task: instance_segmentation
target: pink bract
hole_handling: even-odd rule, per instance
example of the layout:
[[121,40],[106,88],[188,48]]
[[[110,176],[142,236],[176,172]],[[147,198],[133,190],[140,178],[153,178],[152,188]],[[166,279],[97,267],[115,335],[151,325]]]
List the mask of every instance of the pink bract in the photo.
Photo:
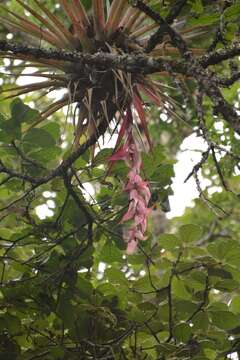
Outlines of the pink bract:
[[[124,119],[120,132],[120,136],[121,140],[116,142],[118,143],[125,137],[125,144],[119,147],[109,159],[109,161],[114,162],[120,160],[124,160],[128,167],[131,169],[127,176],[128,180],[124,187],[124,191],[128,192],[129,202],[129,206],[127,211],[121,219],[121,223],[126,222],[131,220],[132,222],[131,228],[128,230],[125,236],[125,240],[127,243],[127,254],[131,254],[134,253],[139,241],[147,239],[144,235],[147,228],[147,221],[150,211],[148,205],[151,195],[148,182],[143,180],[141,176],[141,166],[142,168],[141,154],[135,141],[133,135],[132,126],[132,116],[128,108],[128,112]],[[131,120],[131,122],[127,123],[126,119]]]

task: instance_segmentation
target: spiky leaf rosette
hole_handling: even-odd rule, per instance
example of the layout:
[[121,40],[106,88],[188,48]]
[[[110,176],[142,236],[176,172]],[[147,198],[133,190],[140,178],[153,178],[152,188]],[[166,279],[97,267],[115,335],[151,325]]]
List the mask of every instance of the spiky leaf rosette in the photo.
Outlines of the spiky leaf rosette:
[[[120,70],[104,69],[100,71],[89,67],[82,67],[75,63],[53,59],[43,59],[34,57],[30,55],[15,55],[2,52],[1,57],[23,60],[19,67],[20,71],[30,64],[40,69],[36,72],[28,75],[45,78],[45,81],[6,89],[9,98],[36,91],[40,91],[45,94],[57,89],[65,89],[66,93],[61,99],[52,103],[42,111],[41,117],[34,125],[38,124],[63,107],[77,102],[80,112],[76,132],[76,144],[83,132],[87,129],[90,133],[96,130],[97,125],[102,121],[110,122],[116,113],[123,114],[128,104],[132,102],[136,109],[146,136],[148,137],[146,124],[142,106],[141,92],[153,102],[162,107],[168,102],[167,110],[171,111],[169,103],[174,106],[173,101],[164,95],[160,83],[140,74],[132,76]],[[131,7],[126,0],[113,0],[109,9],[106,5],[104,0],[93,0],[91,10],[87,13],[80,0],[59,0],[66,19],[67,25],[38,0],[32,0],[32,6],[20,0],[15,0],[21,7],[31,15],[31,20],[2,6],[7,13],[7,17],[1,17],[1,21],[9,30],[26,34],[27,38],[35,39],[35,45],[54,47],[58,49],[73,50],[89,53],[103,52],[119,54],[126,53],[143,53],[146,44],[157,24],[146,18],[146,14],[141,14],[139,10]],[[176,53],[175,49],[164,44],[160,44],[149,54],[153,56],[168,55]],[[189,37],[188,30],[182,31]]]
[[[37,91],[44,95],[54,90],[64,89],[65,93],[60,100],[53,102],[42,111],[40,118],[31,126],[36,126],[60,109],[73,104],[78,107],[78,119],[72,118],[75,125],[74,143],[77,148],[83,134],[87,137],[97,133],[100,125],[104,123],[108,126],[114,118],[119,126],[114,127],[119,131],[115,152],[119,150],[122,141],[132,139],[132,124],[126,123],[129,116],[125,116],[126,112],[132,111],[136,124],[139,123],[150,148],[151,144],[142,98],[142,94],[159,107],[166,108],[167,112],[172,112],[174,108],[174,101],[164,94],[161,84],[149,76],[141,74],[131,74],[121,70],[105,69],[96,69],[86,66],[82,66],[75,62],[50,59],[37,58],[31,55],[16,55],[2,52],[1,57],[22,60],[19,69],[21,74],[22,69],[31,65],[39,69],[29,76],[47,78],[44,81],[6,89],[8,99],[9,98]],[[4,8],[7,13],[7,17],[1,17],[1,21],[9,30],[26,34],[27,38],[35,41],[42,46],[94,54],[98,52],[106,53],[121,54],[143,53],[149,38],[158,25],[150,20],[137,9],[130,6],[127,0],[113,0],[108,8],[104,0],[92,0],[91,10],[87,12],[80,0],[60,0],[59,2],[66,18],[67,25],[38,0],[32,0],[32,6],[20,0],[16,0],[25,12],[29,13],[31,17],[23,16]],[[176,54],[176,50],[162,43],[156,46],[150,55],[156,56]],[[189,32],[185,31],[187,37]],[[133,141],[131,146],[135,146]]]

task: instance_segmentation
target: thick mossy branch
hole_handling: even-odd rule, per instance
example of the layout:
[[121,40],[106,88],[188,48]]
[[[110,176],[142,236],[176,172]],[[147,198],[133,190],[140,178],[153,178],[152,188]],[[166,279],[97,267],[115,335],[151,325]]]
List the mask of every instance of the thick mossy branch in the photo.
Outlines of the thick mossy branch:
[[201,65],[205,68],[209,66],[210,65],[215,65],[225,60],[228,60],[240,55],[240,42],[236,41],[235,43],[234,41],[230,47],[225,47],[225,48],[214,51],[213,51],[202,56],[201,57],[199,61]]
[[78,52],[79,51],[70,51],[30,47],[26,45],[22,45],[2,40],[0,43],[0,55],[2,51],[4,56],[7,53],[17,55],[31,55],[35,60],[44,59],[49,59],[77,63],[81,66],[92,66],[96,69],[106,70],[113,69],[118,69],[133,73],[151,74],[157,72],[165,71],[166,67],[165,66],[167,63],[177,73],[185,74],[187,70],[183,62],[161,58],[157,59],[140,54],[130,54],[118,55],[102,52],[98,52],[94,54]]
[[[0,44],[0,52],[12,54],[17,55],[32,55],[36,60],[41,59],[52,59],[62,61],[67,61],[77,63],[83,66],[88,65],[103,69],[120,69],[132,73],[138,73],[139,71],[144,74],[151,74],[157,72],[166,71],[166,65],[171,66],[172,70],[177,73],[186,74],[188,71],[188,66],[185,62],[178,60],[172,60],[161,58],[156,59],[152,57],[141,54],[130,54],[118,55],[102,52],[94,53],[96,54],[83,53],[76,51],[69,51],[31,47],[10,42],[1,39]],[[197,58],[200,65],[205,68],[211,65],[215,65],[225,60],[231,59],[235,56],[240,56],[240,43],[236,42],[230,47],[229,47],[208,53]]]

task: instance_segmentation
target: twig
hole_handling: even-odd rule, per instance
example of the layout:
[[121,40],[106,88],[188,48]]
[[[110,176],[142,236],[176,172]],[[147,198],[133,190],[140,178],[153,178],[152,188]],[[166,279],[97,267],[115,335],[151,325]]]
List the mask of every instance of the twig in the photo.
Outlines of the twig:
[[71,183],[71,179],[72,175],[68,173],[65,173],[63,179],[64,177],[64,182],[66,189],[67,187],[68,192],[72,197],[81,211],[85,214],[87,222],[89,223],[90,221],[91,223],[95,220],[94,219],[92,215],[88,209],[86,205],[79,197],[76,192],[75,192]]
[[43,169],[46,170],[46,169],[43,165],[36,161],[27,157],[22,151],[16,144],[15,141],[12,141],[12,145],[17,153],[22,159],[23,160],[28,163],[34,166],[34,167],[38,167]]
[[153,337],[154,337],[158,344],[160,344],[161,343],[155,332],[151,329],[150,325],[146,322],[144,322],[145,325],[148,329]]
[[190,322],[194,317],[197,314],[201,311],[206,304],[207,303],[208,295],[210,289],[209,284],[209,279],[207,274],[206,279],[205,288],[203,294],[203,299],[202,301],[197,308],[192,314],[186,321],[186,322]]
[[227,183],[226,183],[222,173],[221,168],[217,160],[214,147],[212,144],[211,149],[212,157],[218,174],[223,187],[224,187],[225,190],[228,191],[232,192],[228,187]]
[[37,179],[31,176],[28,176],[28,175],[16,172],[14,170],[7,168],[3,163],[1,159],[0,161],[0,172],[7,174],[12,178],[18,178],[23,180],[26,181],[33,183],[37,183]]
[[173,330],[174,326],[173,319],[173,312],[172,293],[172,282],[173,278],[176,274],[176,268],[179,262],[182,255],[182,251],[180,250],[178,254],[178,255],[177,259],[173,265],[170,276],[169,280],[168,289],[168,296],[169,314],[169,321],[168,319],[169,327],[169,336],[167,340],[166,339],[167,344],[172,339],[173,335]]
[[225,216],[230,216],[230,213],[227,212],[222,208],[218,205],[214,203],[209,199],[205,196],[203,190],[201,189],[200,180],[199,180],[197,172],[194,172],[193,176],[194,176],[197,187],[200,197],[206,204],[215,214],[218,218],[221,217],[216,211],[215,209],[217,209],[221,211]]
[[217,83],[218,81],[219,86],[224,87],[229,87],[234,84],[234,83],[240,79],[240,72],[238,72],[234,73],[230,78],[218,78]]
[[202,153],[202,157],[200,161],[195,165],[194,166],[192,170],[189,174],[184,181],[185,184],[195,173],[196,173],[202,168],[203,164],[207,161],[209,154],[210,149],[209,148],[204,152]]
[[[146,53],[148,53],[152,51],[156,46],[157,44],[161,43],[166,33],[165,29],[166,30],[164,25],[160,25],[159,29],[150,37],[146,47]],[[176,1],[171,8],[169,14],[166,16],[165,21],[169,24],[171,24],[181,11],[183,7],[186,3],[186,0],[176,0]]]

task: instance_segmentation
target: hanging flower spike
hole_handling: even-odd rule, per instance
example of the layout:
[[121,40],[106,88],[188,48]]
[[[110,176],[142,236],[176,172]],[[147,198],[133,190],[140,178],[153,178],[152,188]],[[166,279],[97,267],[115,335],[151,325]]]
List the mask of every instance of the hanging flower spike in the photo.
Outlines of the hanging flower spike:
[[109,159],[112,165],[114,161],[124,160],[130,170],[127,176],[128,179],[123,189],[128,193],[129,202],[129,206],[127,211],[122,218],[120,222],[123,223],[131,220],[132,224],[123,239],[127,242],[127,254],[133,254],[138,244],[138,242],[147,239],[144,235],[147,227],[147,219],[151,209],[147,207],[151,196],[148,184],[148,182],[144,181],[141,176],[141,167],[142,165],[141,154],[135,141],[133,135],[133,120],[130,107],[128,107],[127,112],[123,120],[119,133],[120,141],[116,141],[118,145],[122,139],[125,139],[125,144],[119,147]]
[[134,228],[130,228],[127,234],[126,241],[127,239],[127,249],[126,251],[128,255],[130,255],[134,253],[137,247],[139,239],[140,241],[145,239],[145,238],[140,231],[133,227]]
[[137,186],[138,189],[144,197],[147,204],[149,202],[151,195],[148,185],[148,182],[142,180],[142,178],[137,174],[133,171],[130,171],[128,174],[129,181],[125,187],[125,190],[129,191],[129,190],[133,189]]

